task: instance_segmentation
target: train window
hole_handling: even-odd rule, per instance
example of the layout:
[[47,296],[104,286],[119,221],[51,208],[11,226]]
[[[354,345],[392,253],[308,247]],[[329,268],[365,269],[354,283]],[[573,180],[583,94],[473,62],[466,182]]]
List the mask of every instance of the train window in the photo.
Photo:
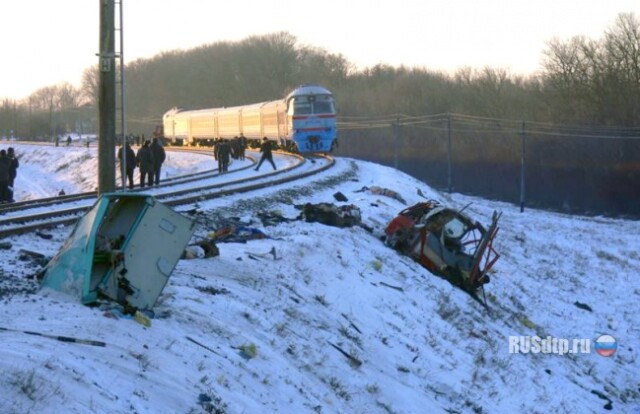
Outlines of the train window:
[[332,103],[327,101],[323,101],[325,102],[315,102],[314,107],[314,113],[317,114],[329,114],[334,112]]
[[293,100],[293,115],[307,115],[312,113],[312,107],[306,96],[304,97],[295,97]]
[[289,108],[289,114],[294,115],[327,114],[331,114],[335,113],[333,98],[329,95],[310,95],[308,96],[297,96],[290,101]]

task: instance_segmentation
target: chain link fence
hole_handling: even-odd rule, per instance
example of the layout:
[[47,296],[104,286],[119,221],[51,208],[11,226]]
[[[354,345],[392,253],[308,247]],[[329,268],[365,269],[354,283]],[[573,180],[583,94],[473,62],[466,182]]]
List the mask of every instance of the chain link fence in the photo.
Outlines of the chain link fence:
[[372,119],[341,119],[339,123],[339,145],[336,155],[367,160],[394,167],[415,177],[440,190],[474,195],[512,203],[523,211],[526,207],[543,208],[569,213],[640,218],[640,129],[592,126],[577,126],[474,117],[456,114],[445,114],[433,116],[417,117],[400,116]]

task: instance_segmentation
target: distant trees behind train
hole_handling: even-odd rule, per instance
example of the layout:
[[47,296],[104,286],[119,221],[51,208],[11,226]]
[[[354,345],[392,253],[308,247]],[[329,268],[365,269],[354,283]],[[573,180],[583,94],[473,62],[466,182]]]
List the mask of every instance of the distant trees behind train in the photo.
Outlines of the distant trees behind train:
[[[285,32],[250,37],[238,42],[222,41],[187,50],[168,51],[150,58],[126,63],[127,130],[134,134],[151,133],[165,111],[170,107],[205,108],[236,105],[275,99],[283,96],[294,87],[309,82],[321,84],[334,91],[342,118],[399,114],[416,116],[450,112],[495,118],[579,124],[640,127],[640,19],[632,13],[621,13],[599,40],[576,36],[567,40],[550,39],[545,50],[541,51],[541,68],[539,72],[524,76],[499,68],[461,68],[452,75],[422,67],[395,67],[383,64],[358,70],[345,56],[299,43],[296,37]],[[44,137],[71,132],[80,128],[95,128],[97,116],[98,67],[85,69],[80,88],[66,83],[40,88],[23,100],[4,99],[0,108],[0,136]]]

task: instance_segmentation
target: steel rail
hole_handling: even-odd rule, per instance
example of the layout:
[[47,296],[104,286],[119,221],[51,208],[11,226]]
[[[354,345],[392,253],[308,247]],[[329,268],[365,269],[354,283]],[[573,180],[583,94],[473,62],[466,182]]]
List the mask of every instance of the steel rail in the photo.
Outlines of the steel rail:
[[[243,193],[295,181],[327,170],[335,165],[335,160],[330,156],[322,156],[327,162],[313,169],[289,175],[285,173],[300,168],[305,162],[305,158],[295,154],[287,154],[299,158],[301,162],[284,169],[265,175],[248,177],[235,180],[167,192],[154,195],[156,199],[169,206],[174,207],[182,205],[186,205],[230,195]],[[37,213],[0,219],[0,239],[14,235],[29,233],[58,227],[72,225],[92,207],[94,203],[89,205],[59,209],[42,213]],[[89,200],[96,197],[95,192],[92,197],[88,196],[84,199]]]

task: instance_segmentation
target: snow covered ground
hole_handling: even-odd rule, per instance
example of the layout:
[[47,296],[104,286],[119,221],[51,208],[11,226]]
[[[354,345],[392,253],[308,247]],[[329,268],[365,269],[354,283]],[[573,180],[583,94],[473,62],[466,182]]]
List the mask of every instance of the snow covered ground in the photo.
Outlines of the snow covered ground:
[[[53,231],[51,241],[31,235],[5,239],[12,247],[0,251],[0,371],[0,413],[527,413],[561,413],[640,412],[640,280],[640,222],[597,217],[591,218],[530,210],[520,213],[516,206],[459,195],[439,194],[427,185],[393,169],[366,162],[338,158],[336,169],[294,184],[205,202],[198,206],[196,239],[205,237],[226,217],[235,217],[265,232],[270,238],[242,243],[220,243],[220,256],[179,261],[156,306],[149,328],[109,307],[85,307],[75,298],[49,289],[41,290],[29,278],[39,267],[19,258],[21,248],[53,256],[71,231],[70,227]],[[388,248],[379,239],[387,222],[406,206],[394,199],[355,190],[373,185],[394,189],[411,205],[424,200],[417,192],[459,208],[473,203],[464,211],[487,225],[494,210],[503,211],[496,246],[501,256],[486,290],[489,312],[465,293]],[[95,189],[95,161],[88,155],[71,159],[71,152],[55,152],[57,167],[52,170],[41,161],[52,148],[20,148],[21,164],[17,189],[33,191],[35,198],[45,194],[36,189],[64,187],[67,193]],[[299,213],[295,204],[335,201],[332,194],[339,191],[362,210],[363,222],[374,229],[372,234],[360,227],[343,229],[295,220],[264,226],[257,216],[258,211],[276,211],[293,220]],[[589,346],[589,353],[510,352],[510,339],[526,336],[582,342]],[[617,340],[617,351],[609,358],[595,353],[595,339],[606,333]],[[56,340],[50,336],[63,336],[105,342],[105,347]]]
[[[14,197],[18,201],[56,196],[61,190],[68,194],[97,190],[97,146],[87,148],[81,145],[63,146],[38,146],[12,143],[4,145],[0,141],[0,149],[11,146],[16,150],[20,163],[15,185],[16,189]],[[161,178],[166,178],[178,175],[210,170],[217,166],[216,162],[212,157],[169,151],[161,172]],[[139,169],[134,169],[134,181],[137,187],[139,183]],[[121,186],[119,167],[117,173],[116,185]]]

